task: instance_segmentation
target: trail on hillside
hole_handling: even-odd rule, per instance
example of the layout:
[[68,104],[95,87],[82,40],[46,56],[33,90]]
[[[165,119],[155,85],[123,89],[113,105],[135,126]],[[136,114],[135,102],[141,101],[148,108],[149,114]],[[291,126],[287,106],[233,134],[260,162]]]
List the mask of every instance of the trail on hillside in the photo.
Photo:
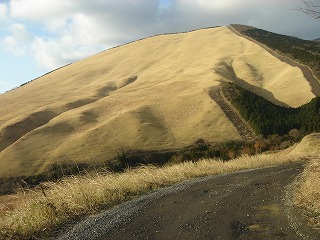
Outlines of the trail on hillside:
[[303,168],[302,163],[284,165],[220,175],[188,181],[123,204],[99,215],[93,216],[74,226],[72,230],[60,237],[60,239],[86,239],[90,240],[111,239],[208,239],[286,239],[290,240],[301,239],[319,239],[317,233],[305,225],[304,221],[296,213],[292,205],[290,193],[291,193],[290,185]]
[[222,91],[221,87],[219,88],[211,88],[209,91],[209,95],[218,105],[225,114],[227,117],[237,130],[243,139],[243,140],[250,141],[256,139],[255,133],[245,121],[238,113],[228,101],[225,97]]

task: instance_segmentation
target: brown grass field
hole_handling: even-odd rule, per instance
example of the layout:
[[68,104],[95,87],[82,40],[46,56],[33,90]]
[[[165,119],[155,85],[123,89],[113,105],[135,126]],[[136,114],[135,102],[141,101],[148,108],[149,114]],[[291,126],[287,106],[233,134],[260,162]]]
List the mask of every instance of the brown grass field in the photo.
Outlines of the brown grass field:
[[299,68],[293,67],[281,61],[256,44],[232,32],[226,27],[199,30],[187,33],[162,35],[145,39],[112,49],[54,71],[15,90],[0,95],[0,177],[6,177],[38,174],[46,171],[53,163],[100,164],[117,155],[121,149],[161,150],[185,147],[200,139],[213,143],[231,140],[240,140],[241,136],[216,103],[209,97],[208,90],[225,81],[233,81],[278,104],[296,106],[309,102],[314,96],[309,85]]
[[308,155],[311,160],[305,168],[303,172],[299,178],[297,185],[295,189],[294,201],[297,206],[302,210],[307,219],[310,224],[320,230],[320,133],[316,134],[312,134],[305,137],[302,141],[290,154],[303,154]]

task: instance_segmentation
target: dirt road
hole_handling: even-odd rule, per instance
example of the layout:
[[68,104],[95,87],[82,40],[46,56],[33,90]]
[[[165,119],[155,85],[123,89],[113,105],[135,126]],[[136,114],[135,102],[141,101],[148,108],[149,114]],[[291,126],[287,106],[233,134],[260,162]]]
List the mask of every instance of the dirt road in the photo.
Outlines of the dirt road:
[[302,170],[302,164],[293,164],[248,171],[242,171],[235,173],[209,177],[185,182],[156,192],[147,196],[131,201],[99,215],[91,217],[75,226],[59,239],[168,239],[274,239],[319,239],[320,236],[307,227],[296,213],[290,202],[290,188],[296,177]]

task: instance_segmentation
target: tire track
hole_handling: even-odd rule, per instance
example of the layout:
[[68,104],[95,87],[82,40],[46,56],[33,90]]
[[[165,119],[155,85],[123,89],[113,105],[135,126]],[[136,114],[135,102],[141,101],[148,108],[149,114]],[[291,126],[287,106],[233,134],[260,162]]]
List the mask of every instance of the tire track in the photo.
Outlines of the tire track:
[[211,88],[209,91],[209,96],[210,96],[212,100],[214,100],[225,114],[227,117],[237,130],[242,138],[247,141],[251,141],[257,138],[254,132],[251,128],[246,122],[238,113],[224,96],[221,87],[218,88]]

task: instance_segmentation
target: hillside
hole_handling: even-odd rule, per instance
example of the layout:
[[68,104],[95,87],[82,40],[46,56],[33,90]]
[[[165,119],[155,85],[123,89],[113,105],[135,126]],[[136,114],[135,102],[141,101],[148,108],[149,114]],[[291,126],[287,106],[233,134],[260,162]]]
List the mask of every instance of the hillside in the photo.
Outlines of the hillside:
[[290,153],[291,155],[298,154],[305,154],[317,156],[318,156],[319,159],[320,153],[320,133],[313,133],[315,134],[311,134],[303,138],[303,139],[297,146],[292,149]]
[[283,106],[297,107],[309,102],[315,95],[300,69],[281,61],[260,46],[236,34],[226,27],[221,27],[194,31],[188,33],[161,35],[145,39],[112,49],[54,71],[14,90],[0,95],[0,177],[32,175],[46,171],[55,163],[79,164],[83,163],[98,164],[106,162],[125,149],[158,150],[186,147],[199,139],[212,143],[242,139],[238,131],[228,119],[217,103],[209,97],[209,90],[227,81],[234,82],[276,104]]
[[[304,40],[294,37],[277,34],[267,31],[249,26],[241,25],[237,24],[233,24],[232,27],[242,34],[261,43],[270,48],[274,50],[282,55],[289,57],[289,58],[306,65],[311,68],[319,80],[320,77],[320,43],[316,41],[312,41]],[[316,88],[315,91],[320,92],[319,88]]]

